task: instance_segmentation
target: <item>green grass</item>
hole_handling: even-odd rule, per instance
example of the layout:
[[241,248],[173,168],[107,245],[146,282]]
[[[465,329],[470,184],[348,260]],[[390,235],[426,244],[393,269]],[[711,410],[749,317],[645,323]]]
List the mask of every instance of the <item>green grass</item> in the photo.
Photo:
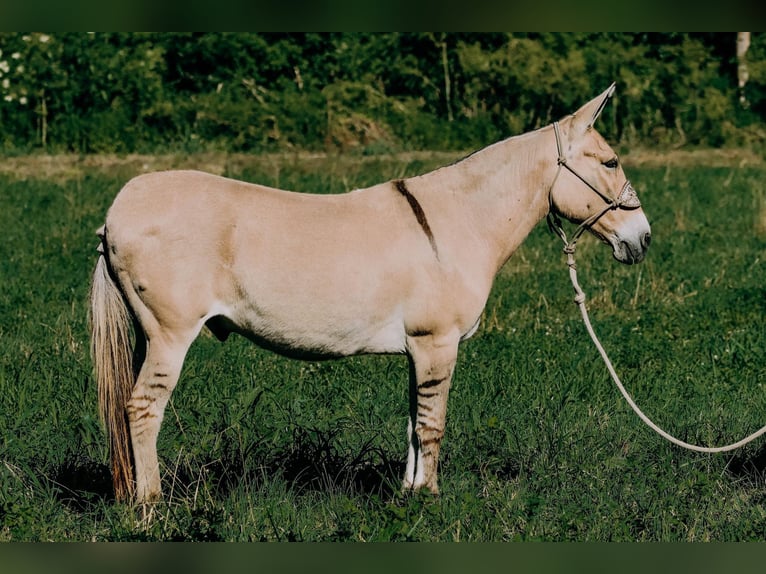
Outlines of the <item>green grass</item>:
[[[730,455],[700,455],[671,446],[644,426],[619,396],[579,320],[558,240],[540,224],[497,278],[479,333],[462,345],[450,402],[440,475],[442,496],[400,494],[399,489],[406,453],[407,369],[404,357],[362,357],[318,363],[292,361],[272,355],[236,337],[223,344],[205,335],[194,343],[166,416],[159,442],[165,497],[150,526],[137,525],[138,512],[112,499],[88,351],[85,304],[96,244],[94,232],[128,173],[92,169],[79,170],[70,180],[0,177],[0,540],[251,540],[634,541],[762,540],[766,535],[766,448],[762,439]],[[762,167],[641,167],[628,170],[654,229],[649,259],[635,267],[620,266],[596,239],[585,238],[578,248],[578,269],[594,325],[627,387],[647,414],[681,439],[706,443],[731,442],[766,423],[765,365],[766,268],[766,169]],[[301,162],[294,157],[233,171],[229,174],[295,189],[335,192],[426,170],[443,162],[421,157]]]

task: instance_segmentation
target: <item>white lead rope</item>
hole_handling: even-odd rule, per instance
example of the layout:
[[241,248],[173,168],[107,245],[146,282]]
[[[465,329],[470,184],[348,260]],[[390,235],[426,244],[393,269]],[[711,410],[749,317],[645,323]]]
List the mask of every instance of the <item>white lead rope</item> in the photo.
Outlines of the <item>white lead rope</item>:
[[704,447],[695,445],[679,440],[662,429],[647,417],[635,403],[624,387],[614,369],[590,322],[585,303],[585,295],[578,283],[574,258],[575,244],[562,237],[565,243],[564,251],[567,255],[567,264],[569,268],[570,278],[575,291],[575,301],[581,312],[587,330],[615,383],[623,396],[634,411],[647,425],[661,436],[676,445],[694,451],[708,453],[719,453],[734,450],[754,440],[766,432],[766,426],[737,442],[722,447]]
[[[641,206],[630,182],[626,181],[616,201],[597,189],[568,164],[563,152],[559,124],[555,121],[553,125],[558,154],[556,175],[549,189],[549,202],[548,225],[563,241],[572,284],[575,291],[575,301],[580,309],[587,330],[620,392],[640,419],[662,437],[676,445],[690,450],[705,453],[717,453],[730,451],[741,447],[766,433],[766,426],[737,442],[722,447],[703,447],[684,442],[674,437],[659,427],[642,412],[625,389],[592,327],[585,304],[585,295],[578,283],[574,255],[576,243],[582,233],[610,210],[619,208],[632,209]],[[558,179],[563,166],[605,201],[605,207],[581,223],[572,235],[572,239],[568,240],[555,210],[552,195],[554,186]]]

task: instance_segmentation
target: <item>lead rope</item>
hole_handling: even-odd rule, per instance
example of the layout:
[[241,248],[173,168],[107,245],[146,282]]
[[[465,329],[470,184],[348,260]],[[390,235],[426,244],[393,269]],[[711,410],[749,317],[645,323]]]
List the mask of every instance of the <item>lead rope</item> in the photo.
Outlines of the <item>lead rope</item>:
[[715,447],[704,447],[691,444],[676,438],[662,429],[646,416],[635,403],[621,382],[608,356],[595,333],[590,321],[585,303],[585,295],[578,282],[574,256],[576,245],[576,237],[569,243],[561,227],[554,229],[564,242],[564,250],[566,254],[570,277],[575,293],[574,301],[578,305],[587,330],[592,340],[600,354],[613,380],[623,396],[633,410],[641,419],[648,426],[661,436],[676,445],[693,451],[705,453],[719,453],[734,450],[754,440],[766,432],[766,426],[737,442],[725,446]]
[[[622,395],[634,411],[644,423],[665,439],[676,445],[693,451],[705,453],[718,453],[734,450],[754,440],[766,432],[766,426],[737,442],[722,447],[703,447],[688,443],[674,437],[662,429],[647,417],[635,403],[621,382],[608,356],[595,333],[590,321],[585,303],[585,295],[578,283],[574,255],[577,241],[582,233],[592,225],[609,210],[621,208],[632,209],[640,205],[630,182],[626,181],[617,199],[613,200],[601,192],[573,169],[568,164],[562,148],[560,131],[558,122],[554,122],[553,125],[557,148],[557,171],[549,190],[549,210],[547,219],[549,228],[557,234],[563,242],[571,281],[575,291],[575,302],[579,308],[588,333],[600,354],[611,376]],[[552,196],[553,188],[561,172],[563,166],[597,194],[605,200],[606,206],[581,223],[572,235],[572,239],[568,240],[554,207]]]

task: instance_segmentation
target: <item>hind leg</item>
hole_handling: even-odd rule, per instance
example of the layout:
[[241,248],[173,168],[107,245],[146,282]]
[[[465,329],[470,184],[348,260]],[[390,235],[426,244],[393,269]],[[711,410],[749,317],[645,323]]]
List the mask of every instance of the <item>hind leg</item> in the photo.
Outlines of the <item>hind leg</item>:
[[150,338],[147,342],[145,359],[141,368],[134,388],[126,407],[129,423],[135,466],[135,491],[136,501],[140,503],[152,502],[161,498],[160,474],[157,452],[157,440],[166,405],[178,380],[186,353],[196,334],[192,336],[171,339],[162,337]]

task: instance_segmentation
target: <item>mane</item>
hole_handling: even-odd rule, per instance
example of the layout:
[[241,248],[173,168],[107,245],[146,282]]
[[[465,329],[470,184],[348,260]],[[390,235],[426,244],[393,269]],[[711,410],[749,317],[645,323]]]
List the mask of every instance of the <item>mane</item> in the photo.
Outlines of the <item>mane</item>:
[[[550,124],[529,132],[518,134],[496,142],[474,151],[453,162],[435,169],[422,176],[438,176],[446,171],[453,171],[451,177],[455,177],[454,170],[467,174],[477,174],[476,168],[472,164],[480,162],[505,169],[512,168],[514,170],[506,174],[514,177],[538,163],[542,154],[549,155],[552,162],[556,160],[556,151],[555,146],[550,149],[543,150],[540,145],[534,144],[530,141],[553,129],[552,124]],[[482,176],[490,175],[485,172],[481,172]],[[493,158],[497,153],[497,157]]]
[[470,160],[479,154],[490,151],[493,148],[497,148],[501,147],[506,148],[512,147],[516,144],[524,143],[521,140],[529,139],[553,128],[553,123],[534,130],[514,135],[487,145],[481,148],[476,149],[457,159],[447,164],[441,166],[432,171],[437,171],[445,168],[449,168]]

